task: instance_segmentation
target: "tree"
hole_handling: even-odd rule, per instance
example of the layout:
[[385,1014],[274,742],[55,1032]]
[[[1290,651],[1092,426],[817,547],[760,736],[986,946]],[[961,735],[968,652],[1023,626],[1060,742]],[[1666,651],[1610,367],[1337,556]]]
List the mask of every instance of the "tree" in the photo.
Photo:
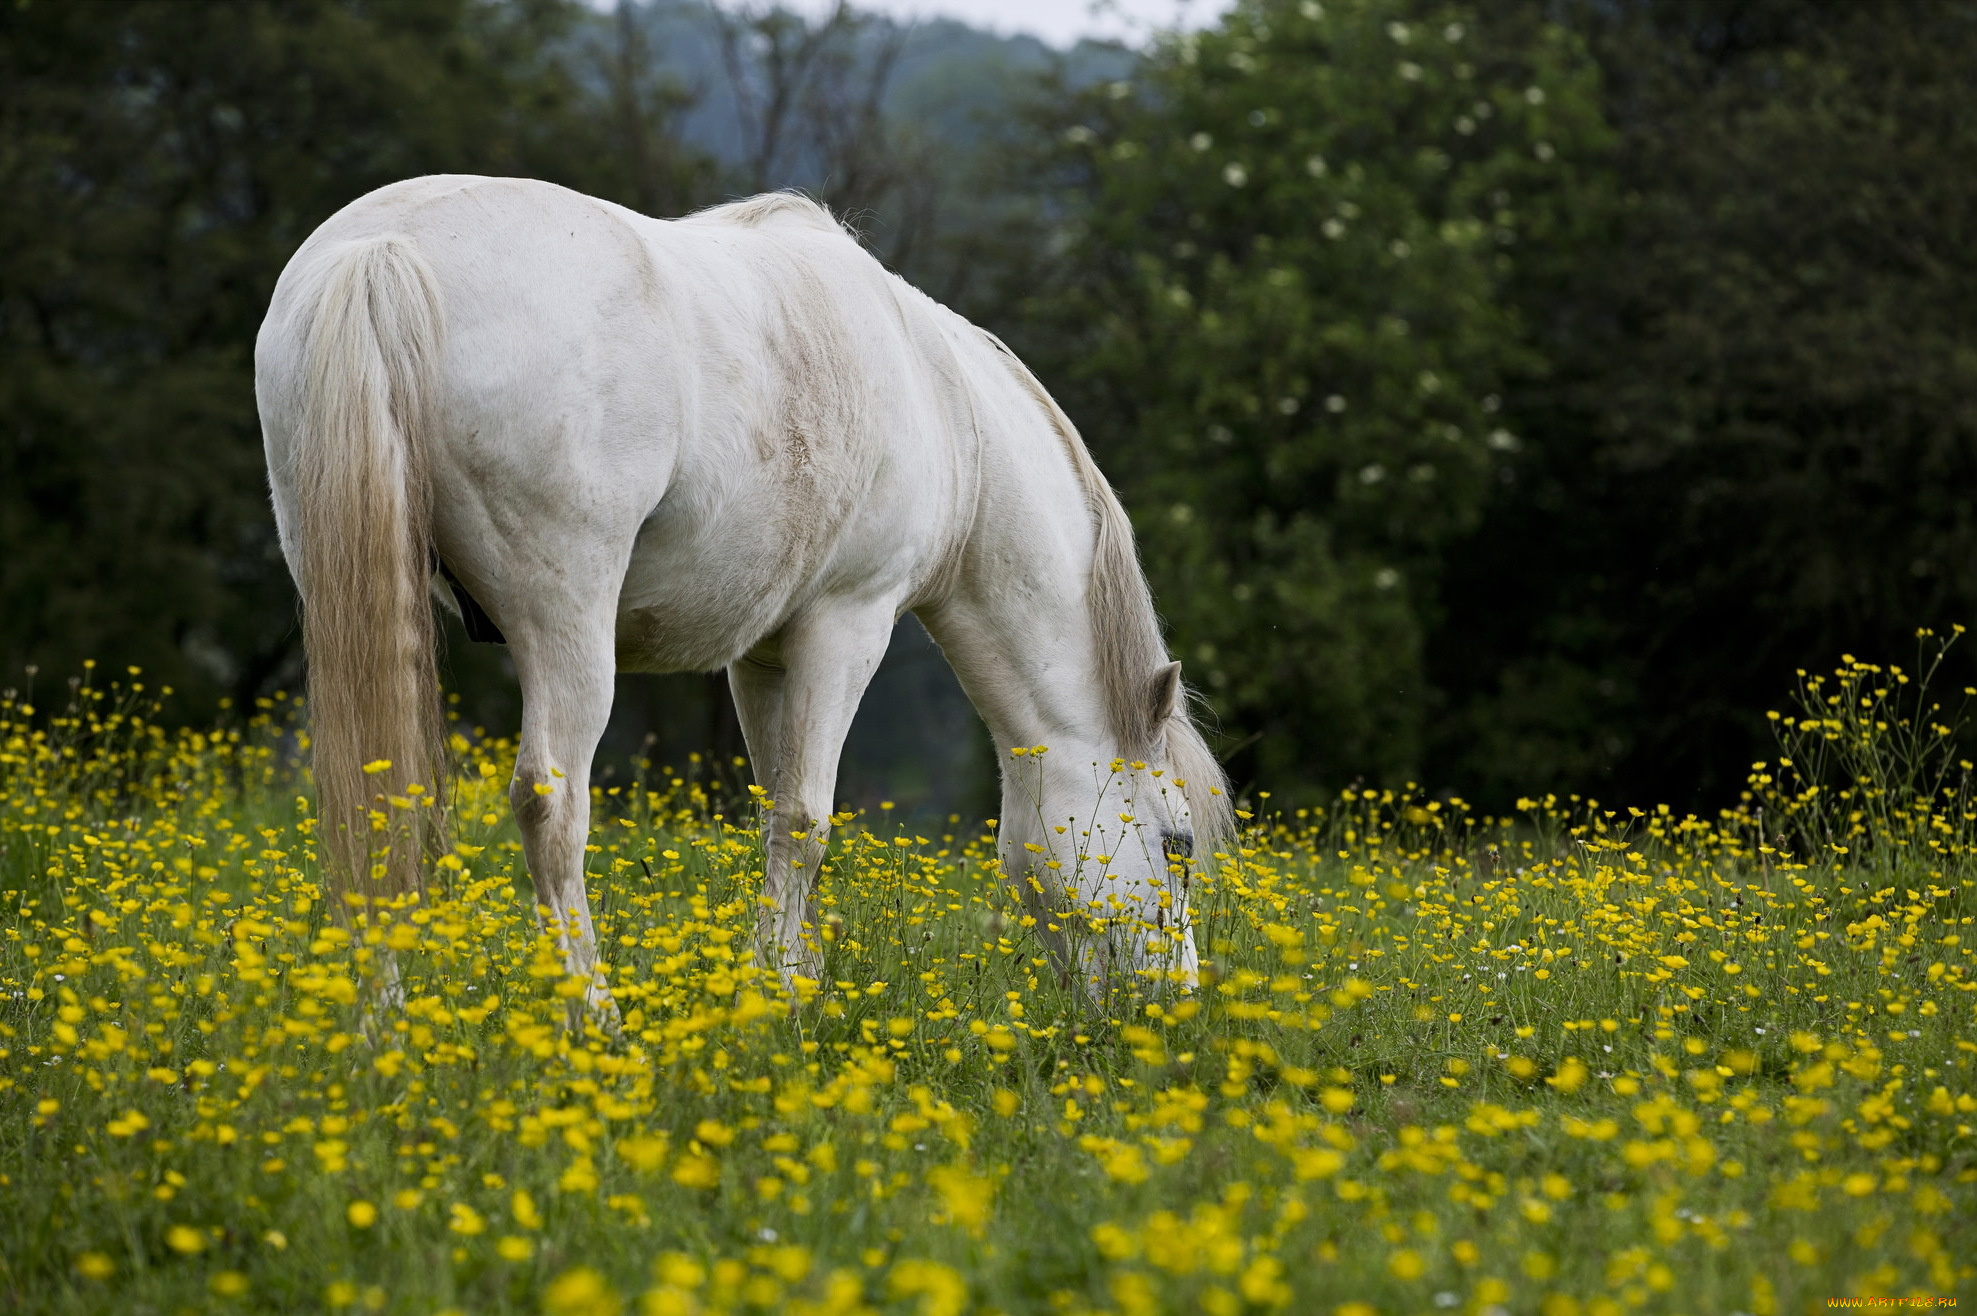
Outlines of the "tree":
[[839,1],[816,20],[779,4],[712,10],[743,146],[734,179],[744,194],[797,185],[854,225],[883,215],[885,232],[867,237],[881,256],[895,265],[910,263],[930,227],[944,178],[931,145],[887,109],[894,79],[912,30]]
[[1976,299],[1977,105],[1964,90],[1964,72],[1977,57],[1977,12],[1947,0],[1868,6],[1780,0],[1661,0],[1624,6],[1582,5],[1570,15],[1604,65],[1622,197],[1600,242],[1513,293],[1552,372],[1506,390],[1515,427],[1532,441],[1503,497],[1453,558],[1460,571],[1433,667],[1453,702],[1438,742],[1452,775],[1500,797],[1566,784],[1694,804],[1735,794],[1751,761],[1773,752],[1763,711],[1784,699],[1795,668],[1823,670],[1844,651],[1900,660],[1917,626],[1969,621],[1976,610],[1977,364],[1969,309]]
[[1604,143],[1593,72],[1577,41],[1518,6],[1471,7],[1395,0],[1244,0],[1216,29],[1162,43],[1135,76],[1072,98],[1055,163],[1075,202],[1059,239],[1067,254],[1023,313],[1051,329],[1026,335],[1126,499],[1177,651],[1215,709],[1242,771],[1281,786],[1415,775],[1435,702],[1423,676],[1423,646],[1437,619],[1446,545],[1478,524],[1499,458],[1519,442],[1499,411],[1504,377],[1534,366],[1506,290],[1521,252],[1563,240]]

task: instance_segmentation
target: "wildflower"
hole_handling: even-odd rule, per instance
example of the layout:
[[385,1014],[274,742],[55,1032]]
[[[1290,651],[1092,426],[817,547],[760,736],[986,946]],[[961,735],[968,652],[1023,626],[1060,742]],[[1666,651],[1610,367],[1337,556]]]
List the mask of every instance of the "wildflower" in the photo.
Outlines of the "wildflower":
[[1569,1094],[1577,1091],[1585,1082],[1590,1075],[1590,1070],[1575,1057],[1567,1057],[1558,1067],[1554,1075],[1545,1081],[1562,1094]]
[[563,1273],[550,1281],[543,1290],[542,1303],[545,1316],[617,1316],[622,1309],[622,1301],[607,1281],[597,1272],[587,1267],[579,1266]]
[[939,1195],[950,1220],[979,1238],[985,1230],[993,1197],[994,1184],[992,1179],[973,1173],[964,1166],[957,1164],[938,1167],[928,1172],[926,1179]]
[[682,1186],[698,1189],[712,1188],[718,1185],[721,1177],[719,1164],[713,1158],[695,1153],[681,1158],[676,1164],[671,1177]]
[[918,1316],[960,1316],[967,1304],[968,1287],[958,1272],[937,1262],[908,1258],[895,1264],[888,1278],[888,1291],[895,1298],[919,1297]]

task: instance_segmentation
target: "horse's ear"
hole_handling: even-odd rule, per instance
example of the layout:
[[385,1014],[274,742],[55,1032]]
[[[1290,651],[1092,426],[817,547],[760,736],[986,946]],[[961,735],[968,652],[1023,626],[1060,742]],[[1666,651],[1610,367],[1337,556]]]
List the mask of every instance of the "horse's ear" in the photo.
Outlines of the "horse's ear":
[[1181,662],[1174,661],[1156,670],[1149,687],[1149,694],[1153,726],[1161,727],[1178,712],[1180,707],[1182,687],[1181,678]]

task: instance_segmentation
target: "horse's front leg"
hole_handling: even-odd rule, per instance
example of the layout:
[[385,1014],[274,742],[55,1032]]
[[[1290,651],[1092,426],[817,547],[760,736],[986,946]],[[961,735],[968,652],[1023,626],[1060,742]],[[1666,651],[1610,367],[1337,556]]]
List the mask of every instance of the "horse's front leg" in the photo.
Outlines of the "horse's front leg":
[[611,709],[615,666],[611,613],[599,607],[571,610],[508,628],[524,702],[521,741],[510,794],[538,904],[555,932],[567,973],[586,982],[583,1002],[615,1030],[619,1014],[598,964],[597,942],[585,885],[585,861],[590,819],[589,777],[592,761]]
[[826,601],[792,620],[758,655],[729,666],[730,682],[757,779],[774,804],[765,821],[765,881],[756,935],[757,953],[794,993],[798,976],[817,981],[822,975],[822,955],[811,901],[826,846],[841,749],[863,693],[886,650],[897,611],[891,600],[876,601]]

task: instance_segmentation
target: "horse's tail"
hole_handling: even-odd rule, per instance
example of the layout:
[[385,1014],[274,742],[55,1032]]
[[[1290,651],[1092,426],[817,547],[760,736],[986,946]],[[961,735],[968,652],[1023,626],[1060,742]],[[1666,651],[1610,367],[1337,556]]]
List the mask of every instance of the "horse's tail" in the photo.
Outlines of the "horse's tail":
[[373,897],[419,889],[425,852],[440,839],[444,824],[444,730],[436,667],[434,621],[428,595],[431,567],[428,455],[443,329],[437,282],[409,237],[382,236],[349,243],[329,253],[307,325],[305,390],[295,460],[298,562],[323,872],[334,904],[349,888]]

